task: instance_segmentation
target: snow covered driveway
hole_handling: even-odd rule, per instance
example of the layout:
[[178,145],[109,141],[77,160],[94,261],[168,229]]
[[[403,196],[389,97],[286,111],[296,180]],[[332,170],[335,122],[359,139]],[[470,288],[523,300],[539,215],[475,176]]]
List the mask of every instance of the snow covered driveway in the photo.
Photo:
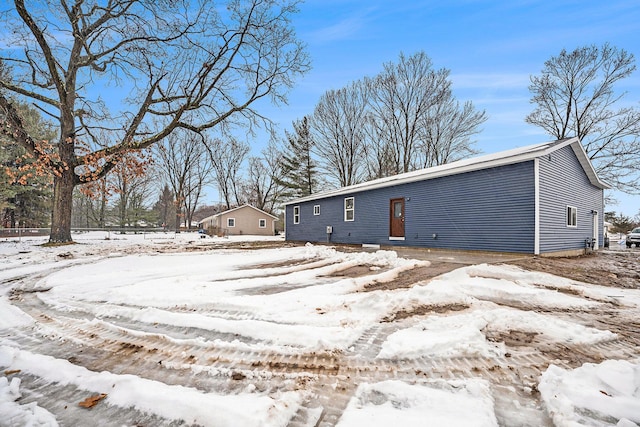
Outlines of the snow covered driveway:
[[450,426],[640,425],[640,291],[593,286],[505,265],[473,265],[425,280],[429,262],[400,258],[392,251],[345,253],[326,246],[281,246],[277,248],[223,248],[217,239],[196,239],[194,235],[125,236],[75,235],[76,245],[51,248],[36,246],[38,239],[0,242],[0,370],[0,425],[76,425],[331,426],[445,425]]

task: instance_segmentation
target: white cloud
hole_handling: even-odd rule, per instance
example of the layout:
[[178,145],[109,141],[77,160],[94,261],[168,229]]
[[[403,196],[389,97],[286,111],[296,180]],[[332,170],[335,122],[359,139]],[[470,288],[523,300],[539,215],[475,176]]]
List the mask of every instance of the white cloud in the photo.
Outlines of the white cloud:
[[366,27],[368,22],[372,19],[372,14],[376,8],[368,8],[364,10],[356,10],[351,14],[340,18],[339,20],[328,25],[309,32],[305,38],[310,42],[319,44],[341,40],[349,39],[362,33],[362,30]]
[[530,81],[529,79],[530,75],[526,73],[484,73],[482,74],[452,74],[451,77],[455,89],[459,89],[480,88],[485,89],[490,88],[513,89],[518,89],[527,88]]

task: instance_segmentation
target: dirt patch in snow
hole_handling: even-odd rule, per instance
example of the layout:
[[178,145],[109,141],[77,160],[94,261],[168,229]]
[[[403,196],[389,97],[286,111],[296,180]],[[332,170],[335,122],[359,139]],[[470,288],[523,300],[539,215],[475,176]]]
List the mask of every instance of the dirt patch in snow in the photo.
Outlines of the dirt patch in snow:
[[507,262],[509,264],[518,266],[531,271],[539,271],[582,282],[611,287],[628,288],[640,288],[640,250],[627,250],[625,251],[604,251],[576,257],[556,258],[535,257],[519,259]]
[[255,264],[250,266],[244,267],[244,269],[254,269],[261,270],[273,268],[284,268],[303,265],[309,264],[318,261],[314,258],[308,258],[310,259],[298,260],[289,260],[280,262],[268,263]]
[[386,282],[381,282],[375,281],[366,285],[363,291],[390,290],[411,287],[419,283],[423,284],[427,281],[433,278],[464,266],[459,263],[431,261],[429,266],[418,267],[401,272],[394,280]]
[[336,271],[330,274],[326,275],[326,277],[346,277],[353,278],[365,276],[373,273],[377,273],[380,269],[370,265],[357,265],[348,268]]
[[[622,288],[640,288],[640,250],[635,248],[626,250],[604,250],[585,255],[573,257],[549,257],[523,256],[505,257],[501,255],[478,253],[473,254],[441,251],[428,251],[412,248],[398,248],[398,256],[427,260],[431,263],[428,267],[419,267],[403,272],[395,279],[389,282],[374,282],[365,287],[363,291],[388,290],[412,287],[417,283],[426,281],[464,266],[486,262],[492,264],[508,264],[518,266],[526,270],[544,272],[577,281],[604,286]],[[357,266],[352,271],[340,273],[351,277],[355,277],[371,273],[368,266]],[[349,252],[356,250],[348,246],[339,245],[337,249]],[[571,293],[571,289],[563,289],[562,292]]]
[[489,341],[496,342],[504,342],[508,347],[530,346],[534,341],[539,332],[512,330],[507,331],[509,332],[485,330],[485,335]]
[[[61,311],[32,292],[44,277],[58,270],[53,268],[37,276],[19,275],[4,282],[15,288],[10,300],[44,327],[38,334],[31,327],[17,330],[11,340],[27,351],[63,359],[96,372],[105,371],[120,375],[129,374],[164,383],[230,395],[250,390],[273,395],[294,390],[305,392],[307,397],[289,423],[289,427],[330,426],[337,424],[359,384],[396,379],[412,384],[441,379],[463,380],[481,378],[490,382],[495,400],[495,412],[499,425],[553,425],[541,403],[537,385],[541,374],[552,363],[564,368],[578,367],[587,362],[597,363],[607,359],[637,360],[640,347],[640,324],[636,307],[603,296],[597,308],[569,309],[523,300],[485,296],[486,301],[520,310],[534,311],[579,325],[613,332],[617,336],[594,343],[582,344],[566,340],[560,342],[542,332],[512,325],[503,330],[487,327],[481,331],[489,342],[504,346],[504,357],[468,354],[452,357],[426,354],[415,359],[391,360],[377,357],[390,336],[399,330],[417,325],[421,316],[453,316],[470,307],[461,302],[435,304],[410,303],[367,327],[348,350],[311,351],[307,350],[279,352],[272,342],[236,333],[159,323],[153,325],[114,316],[103,316],[97,323],[92,312],[78,305],[76,312]],[[514,265],[524,269],[549,273],[577,281],[612,287],[611,295],[620,293],[619,288],[640,288],[640,249],[614,250],[573,258],[550,258],[493,254],[397,249],[399,257],[427,260],[431,263],[404,271],[391,281],[370,283],[363,291],[391,291],[429,283],[431,279],[461,267],[481,263]],[[91,422],[87,411],[77,414],[70,409],[88,396],[87,391],[7,370],[4,375],[21,375],[24,404],[35,401],[55,414],[61,424],[76,425]],[[175,242],[120,249],[92,249],[92,253],[111,256],[115,253],[164,253],[198,250],[282,248],[291,245],[280,242],[253,242],[203,246],[198,242],[184,245]],[[240,324],[244,321],[271,322],[246,309],[204,300],[202,304],[167,307],[182,317],[188,313],[220,320],[221,324]],[[92,420],[100,410],[106,426],[131,425],[179,425],[178,421],[150,418],[129,408],[100,404],[91,409]],[[290,284],[250,287],[236,291],[240,295],[268,295],[314,285],[312,280]],[[321,260],[308,258],[251,266],[255,269],[282,268],[285,275],[287,267],[318,268]],[[385,270],[363,264],[336,272],[334,276],[365,277]],[[542,287],[592,301],[597,293],[581,292],[582,287],[540,285]],[[330,309],[316,308],[317,314],[331,316]],[[95,302],[91,309],[102,310],[102,303]],[[262,277],[273,275],[274,271],[265,271]],[[74,258],[90,255],[79,252]]]
[[[497,253],[433,250],[417,248],[395,248],[401,257],[418,259],[430,261],[431,266],[423,268],[416,268],[406,273],[413,283],[426,280],[464,266],[484,263],[493,264],[505,264],[514,265],[530,271],[539,271],[581,282],[611,287],[636,289],[640,287],[640,249],[636,248],[628,249],[613,248],[609,250],[602,250],[581,256],[569,257],[545,257]],[[389,283],[389,287],[383,287],[379,289],[392,289],[398,286],[394,283]],[[381,284],[377,284],[372,288],[366,290],[376,290]],[[340,251],[349,249],[340,247]],[[562,292],[571,292],[566,290]]]
[[434,313],[441,314],[460,311],[467,309],[469,306],[465,304],[453,303],[452,304],[430,305],[422,305],[404,310],[404,309],[383,318],[382,322],[386,323],[404,319],[411,317]]

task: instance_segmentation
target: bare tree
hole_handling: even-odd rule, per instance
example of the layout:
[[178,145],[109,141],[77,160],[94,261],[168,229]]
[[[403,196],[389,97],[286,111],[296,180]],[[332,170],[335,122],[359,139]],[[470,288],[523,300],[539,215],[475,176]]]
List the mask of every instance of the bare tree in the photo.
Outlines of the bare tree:
[[346,186],[358,183],[364,178],[365,164],[365,150],[366,136],[365,127],[367,119],[368,97],[368,85],[363,81],[358,81],[344,88],[337,90],[331,90],[322,95],[310,119],[310,124],[314,137],[314,150],[318,156],[320,168],[324,170],[328,176],[335,178],[340,186]]
[[452,94],[449,69],[433,70],[431,61],[423,51],[408,57],[401,54],[398,64],[386,63],[381,73],[373,78],[365,78],[343,89],[326,92],[317,105],[311,122],[315,141],[314,149],[325,172],[337,178],[340,185],[345,186],[359,182],[363,179],[373,179],[446,163],[475,154],[471,137],[479,132],[479,127],[486,119],[485,111],[476,111],[471,102],[459,103]]
[[[130,0],[42,1],[25,4],[24,0],[14,0],[11,8],[5,9],[0,18],[12,39],[5,41],[0,60],[11,65],[11,72],[0,75],[0,88],[35,102],[44,112],[57,121],[58,141],[54,143],[35,140],[26,130],[20,115],[7,98],[0,93],[0,129],[8,137],[27,148],[55,176],[50,242],[71,242],[70,231],[73,189],[77,185],[99,179],[107,174],[122,158],[126,152],[147,148],[165,138],[178,128],[199,132],[239,121],[251,124],[262,118],[252,107],[255,101],[268,97],[275,102],[286,102],[285,93],[293,84],[293,79],[309,69],[308,59],[290,24],[290,17],[296,10],[296,0],[229,0],[225,6],[186,0],[160,0],[149,2]],[[128,110],[121,114],[111,114],[115,109],[112,105],[120,105]],[[107,139],[99,138],[98,128],[109,134]],[[109,91],[109,106],[100,94]]]
[[240,170],[245,159],[250,149],[248,145],[231,138],[224,140],[217,138],[212,139],[207,138],[206,146],[210,161],[213,166],[215,177],[220,193],[224,200],[227,209],[231,208],[232,204],[240,205]]
[[432,106],[423,123],[420,127],[414,166],[417,169],[441,165],[477,154],[479,152],[473,149],[471,137],[480,131],[479,126],[487,120],[486,112],[476,110],[469,100],[462,105],[454,99],[450,88],[438,103]]
[[74,204],[72,222],[72,227],[78,228],[82,227],[89,228],[98,223],[97,215],[96,214],[99,210],[99,201],[95,201],[79,191],[75,191],[74,194]]
[[364,129],[367,135],[367,141],[364,147],[364,151],[366,160],[366,179],[370,180],[384,177],[394,175],[398,173],[398,164],[394,149],[391,142],[380,138],[379,131],[379,127],[377,123],[377,119],[372,113],[368,113],[366,117],[366,125]]
[[[96,209],[91,212],[93,218],[99,227],[105,227],[106,223],[107,208],[108,198],[107,200],[108,195],[106,181],[106,177],[104,177],[98,181],[100,189],[96,202]],[[92,202],[91,204],[92,208],[94,205]],[[91,198],[88,199],[92,200]]]
[[205,147],[199,135],[185,131],[173,132],[162,144],[155,145],[158,156],[158,166],[164,173],[175,196],[176,229],[180,229],[180,224],[184,220],[186,228],[190,228],[191,220],[199,199],[205,186],[209,183],[210,162]]
[[[120,227],[133,226],[137,226],[137,222],[142,219],[139,212],[144,209],[144,205],[148,202],[153,188],[154,177],[152,173],[148,173],[147,169],[150,165],[148,160],[143,158],[138,158],[139,151],[136,155],[132,154],[127,155],[106,177],[116,196],[115,204],[116,208],[116,217]],[[142,166],[146,170],[141,173],[135,171]]]
[[185,188],[182,205],[184,214],[186,228],[190,230],[194,221],[194,216],[202,197],[205,186],[212,183],[210,171],[211,168],[210,163],[205,160],[206,156],[202,154],[201,161],[197,162],[194,168],[193,173],[188,175]]
[[532,76],[529,89],[533,95],[531,101],[535,106],[534,111],[525,118],[526,122],[540,127],[553,137],[559,139],[576,136],[580,138],[588,155],[600,176],[618,190],[636,194],[640,193],[640,109],[620,106],[625,92],[615,92],[615,84],[630,76],[636,67],[634,55],[605,43],[602,47],[593,46],[581,47],[569,52],[563,49],[560,54],[548,60],[539,76]]
[[279,160],[279,151],[274,143],[270,143],[268,147],[262,151],[262,157],[250,157],[248,164],[248,177],[245,182],[246,201],[253,206],[266,212],[273,213],[276,205],[280,202],[283,193],[283,189],[279,182],[282,178],[282,169]]
[[384,64],[384,70],[374,79],[370,106],[373,118],[368,122],[372,127],[371,135],[375,140],[384,141],[390,145],[381,151],[393,163],[390,167],[394,173],[400,173],[412,170],[412,162],[415,156],[420,136],[420,129],[433,106],[440,102],[445,95],[448,88],[447,82],[448,70],[433,70],[431,61],[424,52],[419,52],[409,57],[400,54],[399,64],[389,63]]

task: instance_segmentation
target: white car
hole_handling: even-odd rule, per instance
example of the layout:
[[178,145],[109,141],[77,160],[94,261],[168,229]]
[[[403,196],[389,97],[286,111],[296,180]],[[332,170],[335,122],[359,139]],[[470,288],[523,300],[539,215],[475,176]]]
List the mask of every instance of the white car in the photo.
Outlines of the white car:
[[629,249],[633,243],[637,246],[635,247],[640,247],[640,227],[637,227],[632,230],[626,237],[626,245]]

